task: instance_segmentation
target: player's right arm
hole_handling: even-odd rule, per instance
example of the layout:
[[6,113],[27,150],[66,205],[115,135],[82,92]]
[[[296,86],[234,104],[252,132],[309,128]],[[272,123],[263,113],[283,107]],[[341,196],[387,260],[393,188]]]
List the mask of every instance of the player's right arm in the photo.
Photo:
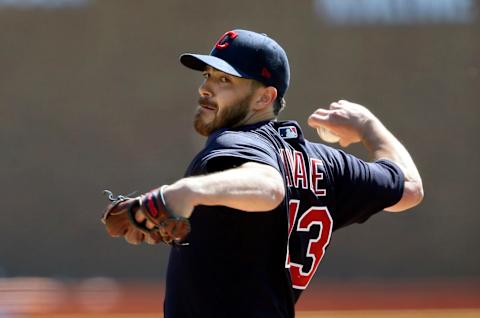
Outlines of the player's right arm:
[[347,101],[341,100],[330,105],[330,109],[319,108],[310,116],[308,121],[309,125],[315,128],[324,127],[331,130],[341,138],[339,142],[342,147],[346,147],[353,143],[362,142],[374,160],[386,159],[391,161],[398,165],[404,174],[404,189],[402,197],[395,205],[385,209],[386,211],[395,212],[403,211],[419,204],[423,198],[423,187],[421,178],[414,162],[409,153],[396,137],[383,125],[379,119],[375,116],[365,107]]

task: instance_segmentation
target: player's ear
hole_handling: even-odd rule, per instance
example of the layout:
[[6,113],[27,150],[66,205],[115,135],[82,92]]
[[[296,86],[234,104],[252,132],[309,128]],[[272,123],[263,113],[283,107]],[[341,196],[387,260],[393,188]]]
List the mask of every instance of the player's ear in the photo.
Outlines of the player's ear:
[[258,93],[254,107],[254,109],[259,110],[263,109],[273,104],[277,97],[277,90],[275,87],[270,86],[266,87],[263,87],[257,90]]

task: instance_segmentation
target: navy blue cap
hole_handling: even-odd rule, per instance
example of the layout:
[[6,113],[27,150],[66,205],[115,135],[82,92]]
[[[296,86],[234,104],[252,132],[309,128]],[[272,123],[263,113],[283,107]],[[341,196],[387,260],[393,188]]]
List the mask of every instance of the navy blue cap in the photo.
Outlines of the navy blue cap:
[[279,99],[284,96],[289,84],[290,76],[290,71],[287,56],[282,47],[275,41],[266,35],[250,31],[237,29],[227,32],[217,41],[209,55],[192,54],[188,53],[180,55],[180,60],[183,65],[195,70],[203,71],[207,65],[228,74],[243,78],[254,79],[266,85],[276,87]]

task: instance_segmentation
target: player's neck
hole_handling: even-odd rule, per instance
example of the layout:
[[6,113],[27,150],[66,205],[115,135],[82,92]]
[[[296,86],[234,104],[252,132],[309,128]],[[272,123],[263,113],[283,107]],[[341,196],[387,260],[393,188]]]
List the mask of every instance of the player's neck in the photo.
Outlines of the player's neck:
[[249,125],[264,121],[270,120],[274,120],[276,118],[275,117],[271,111],[263,111],[259,112],[252,112],[247,115],[244,119],[236,125],[234,126],[240,126]]

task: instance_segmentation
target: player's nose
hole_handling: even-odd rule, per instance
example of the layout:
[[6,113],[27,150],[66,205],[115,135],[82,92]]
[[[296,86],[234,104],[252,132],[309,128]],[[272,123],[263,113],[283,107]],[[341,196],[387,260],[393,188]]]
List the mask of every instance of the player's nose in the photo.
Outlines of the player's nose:
[[200,85],[198,89],[200,97],[201,96],[210,96],[214,95],[212,93],[211,87],[210,87],[208,79],[205,79],[201,85]]

